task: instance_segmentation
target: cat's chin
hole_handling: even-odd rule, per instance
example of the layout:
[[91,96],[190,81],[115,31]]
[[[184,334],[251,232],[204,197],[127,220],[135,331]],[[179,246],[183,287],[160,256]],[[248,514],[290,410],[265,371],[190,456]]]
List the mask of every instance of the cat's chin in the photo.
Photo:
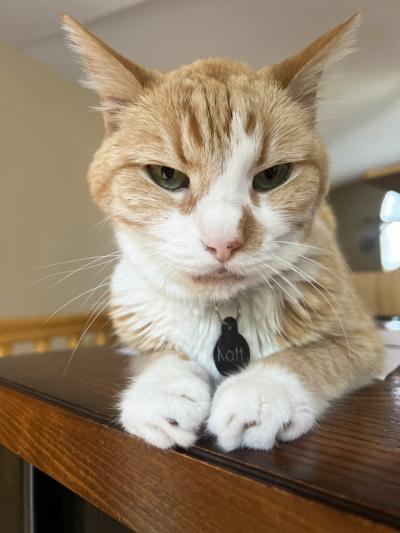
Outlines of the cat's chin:
[[209,301],[228,300],[234,296],[247,285],[245,276],[230,271],[222,267],[204,274],[194,274],[187,277],[191,291],[199,297]]
[[196,283],[203,285],[207,285],[211,286],[215,285],[219,286],[225,284],[230,284],[238,282],[243,280],[245,276],[234,273],[230,271],[223,267],[219,268],[205,274],[191,276],[191,279]]

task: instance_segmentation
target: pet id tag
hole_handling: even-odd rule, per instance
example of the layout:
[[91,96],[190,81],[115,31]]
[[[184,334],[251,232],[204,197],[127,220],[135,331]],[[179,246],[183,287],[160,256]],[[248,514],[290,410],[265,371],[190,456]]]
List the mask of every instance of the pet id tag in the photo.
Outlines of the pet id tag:
[[250,351],[249,346],[246,340],[238,331],[237,319],[231,317],[227,317],[221,321],[221,334],[215,346],[213,356],[216,367],[222,376],[227,376],[236,372],[247,365],[250,360]]

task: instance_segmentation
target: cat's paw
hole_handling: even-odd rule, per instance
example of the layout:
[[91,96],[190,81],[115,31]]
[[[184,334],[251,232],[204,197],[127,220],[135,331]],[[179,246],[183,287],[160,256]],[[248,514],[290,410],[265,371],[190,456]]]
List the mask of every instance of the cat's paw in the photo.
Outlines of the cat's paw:
[[143,439],[147,442],[160,448],[169,448],[176,445],[187,448],[193,445],[196,441],[201,424],[206,420],[210,412],[211,394],[209,378],[205,370],[197,362],[179,359],[176,355],[166,356],[155,362],[143,372],[139,376],[123,394],[120,403],[120,422],[126,431]]
[[217,390],[212,403],[210,417],[208,421],[208,430],[217,437],[218,444],[224,451],[231,451],[237,448],[246,447],[262,450],[268,450],[272,448],[277,439],[284,440],[292,440],[309,431],[315,422],[318,411],[316,402],[297,377],[293,374],[280,367],[273,365],[256,365],[226,379]]

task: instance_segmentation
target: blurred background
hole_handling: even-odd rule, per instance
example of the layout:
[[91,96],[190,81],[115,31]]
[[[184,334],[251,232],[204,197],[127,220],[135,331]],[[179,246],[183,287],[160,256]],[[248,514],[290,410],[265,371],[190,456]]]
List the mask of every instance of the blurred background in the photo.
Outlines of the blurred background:
[[[110,267],[100,258],[116,248],[102,215],[91,203],[85,178],[89,162],[102,137],[102,118],[89,107],[96,104],[96,96],[78,85],[79,68],[60,31],[59,18],[63,12],[74,16],[120,52],[138,63],[164,71],[202,57],[223,56],[247,62],[256,68],[284,59],[358,10],[363,14],[363,20],[357,52],[345,60],[340,72],[323,90],[318,117],[318,127],[329,148],[332,165],[332,202],[339,218],[339,240],[352,267],[357,272],[356,283],[373,312],[382,315],[400,314],[399,266],[400,262],[399,197],[400,163],[400,3],[396,0],[335,0],[112,0],[36,0],[3,0],[0,4],[0,103],[1,107],[0,154],[2,165],[0,204],[1,265],[0,270],[0,317],[47,316],[60,308],[60,313],[85,312],[97,298],[97,291],[87,292],[104,280]],[[85,266],[90,260],[95,262],[93,269]],[[386,198],[386,212],[382,214],[382,203]],[[69,272],[81,268],[75,275]]]

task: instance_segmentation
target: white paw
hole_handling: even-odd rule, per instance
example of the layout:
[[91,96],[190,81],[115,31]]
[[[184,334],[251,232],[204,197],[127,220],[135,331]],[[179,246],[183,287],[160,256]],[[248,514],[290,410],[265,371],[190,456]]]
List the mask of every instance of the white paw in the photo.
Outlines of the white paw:
[[176,445],[186,448],[192,446],[195,442],[201,425],[209,415],[211,399],[210,383],[206,372],[197,362],[183,360],[174,355],[161,357],[140,374],[136,380],[124,391],[119,405],[120,411],[120,422],[126,431],[143,439],[149,443],[160,448],[168,448]]
[[226,379],[218,388],[213,400],[208,425],[209,431],[216,436],[219,446],[226,451],[230,451],[242,447],[264,450],[272,449],[277,438],[284,440],[291,440],[296,438],[310,430],[314,424],[318,411],[316,402],[295,375],[275,365],[262,365],[258,364]]

